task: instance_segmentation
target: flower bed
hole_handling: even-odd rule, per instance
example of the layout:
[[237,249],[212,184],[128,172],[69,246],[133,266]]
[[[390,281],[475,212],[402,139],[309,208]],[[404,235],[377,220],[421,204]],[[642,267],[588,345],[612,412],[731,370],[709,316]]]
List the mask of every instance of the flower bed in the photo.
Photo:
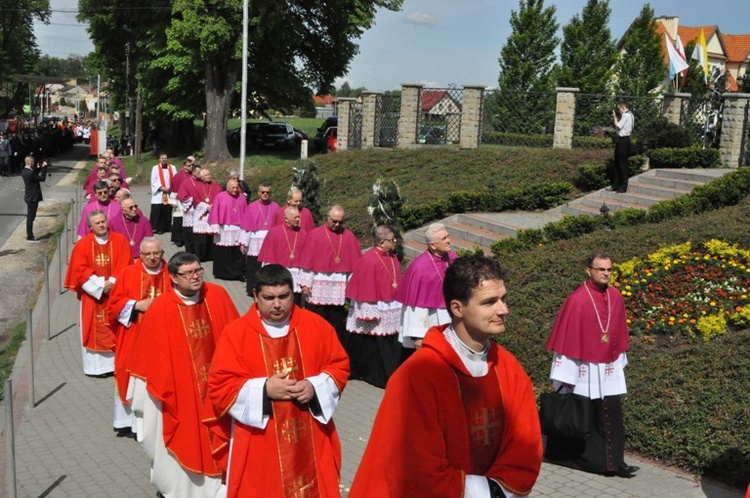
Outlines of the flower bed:
[[665,247],[643,259],[635,258],[616,265],[617,273],[613,275],[614,285],[620,289],[626,302],[630,332],[647,343],[655,341],[655,336],[680,336],[699,337],[707,342],[718,335],[726,333],[730,326],[747,327],[750,321],[750,252],[716,239],[712,239],[704,243],[700,250],[694,250],[690,242]]

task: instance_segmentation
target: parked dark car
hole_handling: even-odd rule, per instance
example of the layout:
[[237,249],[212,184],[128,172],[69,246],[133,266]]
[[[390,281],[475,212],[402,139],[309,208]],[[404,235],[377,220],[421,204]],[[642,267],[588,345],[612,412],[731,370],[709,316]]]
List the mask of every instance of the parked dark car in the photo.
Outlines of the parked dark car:
[[329,129],[338,126],[338,116],[334,116],[326,119],[323,123],[317,130],[314,140],[314,146],[317,151],[322,151],[327,149],[327,145],[325,139],[324,141],[324,136]]
[[[257,141],[260,125],[265,124],[264,122],[248,122],[246,125],[246,141],[248,148],[257,145]],[[235,128],[227,131],[227,143],[231,145],[239,145],[241,136],[241,128]]]
[[275,123],[262,123],[259,127],[256,142],[259,148],[266,148],[289,149],[293,148],[298,142],[298,136],[293,127],[287,123],[273,122]]

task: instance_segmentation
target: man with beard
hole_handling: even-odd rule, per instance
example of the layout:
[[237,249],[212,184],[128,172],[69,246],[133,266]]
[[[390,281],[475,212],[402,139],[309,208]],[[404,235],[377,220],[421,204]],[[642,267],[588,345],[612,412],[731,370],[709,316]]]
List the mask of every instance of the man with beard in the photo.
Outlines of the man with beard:
[[355,235],[344,227],[345,217],[344,209],[336,204],[329,211],[326,224],[320,226],[309,233],[304,252],[300,258],[299,265],[302,270],[300,274],[300,284],[308,302],[306,308],[324,317],[336,330],[343,345],[346,339],[345,323],[346,319],[346,288],[349,278],[359,262],[361,255],[361,248]]
[[88,214],[86,221],[91,231],[76,243],[71,254],[64,287],[75,292],[81,303],[81,311],[80,315],[83,363],[84,373],[89,376],[102,377],[111,375],[114,370],[114,352],[115,340],[111,322],[107,318],[107,307],[111,289],[115,281],[114,274],[133,263],[129,245],[124,236],[109,230],[107,215],[101,211],[96,210]]
[[133,264],[122,269],[116,276],[107,308],[109,320],[115,325],[115,346],[114,369],[116,393],[115,398],[113,427],[119,437],[134,437],[136,430],[136,423],[130,404],[127,400],[128,387],[130,376],[127,369],[133,347],[137,340],[142,316],[148,309],[155,298],[164,293],[169,283],[166,263],[163,258],[164,251],[161,242],[150,235],[139,243],[139,259]]
[[167,154],[163,152],[159,155],[159,163],[152,167],[151,176],[151,201],[150,222],[154,232],[158,234],[170,232],[171,228],[171,223],[172,207],[169,202],[169,195],[171,191],[173,179],[177,172],[175,167],[169,163]]
[[141,241],[145,238],[154,236],[149,220],[140,213],[135,201],[132,197],[124,199],[121,203],[121,212],[112,219],[110,223],[110,229],[125,236],[130,246],[132,256],[134,260],[139,258]]

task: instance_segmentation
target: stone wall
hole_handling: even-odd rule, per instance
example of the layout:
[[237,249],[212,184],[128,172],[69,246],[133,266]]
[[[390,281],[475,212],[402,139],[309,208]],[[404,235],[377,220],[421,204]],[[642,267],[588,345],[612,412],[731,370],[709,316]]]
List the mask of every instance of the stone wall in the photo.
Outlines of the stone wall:
[[568,149],[572,148],[575,121],[576,99],[576,95],[580,90],[577,88],[565,88],[561,87],[556,89],[556,108],[554,132],[553,148],[561,148]]
[[472,149],[478,147],[482,113],[482,107],[484,91],[484,86],[463,86],[463,105],[461,113],[460,134],[460,148],[465,149]]
[[722,161],[725,167],[734,168],[741,166],[743,141],[746,137],[747,131],[745,121],[747,114],[747,108],[750,103],[750,94],[744,93],[725,93],[723,96],[724,103],[720,147]]

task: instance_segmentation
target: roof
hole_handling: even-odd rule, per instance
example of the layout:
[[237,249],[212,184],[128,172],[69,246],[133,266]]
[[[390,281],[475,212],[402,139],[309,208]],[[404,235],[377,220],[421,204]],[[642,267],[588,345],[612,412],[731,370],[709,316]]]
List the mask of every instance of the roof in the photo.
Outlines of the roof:
[[461,107],[461,106],[446,90],[435,90],[423,89],[421,93],[421,107],[423,111],[430,111],[433,107],[446,98],[452,100],[456,106]]
[[735,35],[729,34],[722,34],[721,36],[723,40],[728,62],[733,62],[738,63],[747,62],[750,58],[750,34]]
[[[700,35],[701,30],[703,30],[705,39],[707,43],[714,34],[718,34],[721,44],[723,35],[719,31],[718,26],[713,25],[711,26],[700,26],[696,27],[678,26],[677,30],[677,34],[680,38],[686,50],[689,43],[693,41],[697,41]],[[656,32],[660,35],[660,39],[662,47],[662,56],[665,64],[669,64],[667,49],[664,35],[665,33],[673,44],[677,41],[671,37],[663,23],[657,21],[656,26]],[[724,54],[720,54],[710,53],[714,58],[724,58]],[[691,58],[691,54],[685,54],[687,59]]]
[[314,94],[313,96],[313,100],[315,104],[319,104],[330,105],[336,100],[336,97],[332,95],[320,95]]

